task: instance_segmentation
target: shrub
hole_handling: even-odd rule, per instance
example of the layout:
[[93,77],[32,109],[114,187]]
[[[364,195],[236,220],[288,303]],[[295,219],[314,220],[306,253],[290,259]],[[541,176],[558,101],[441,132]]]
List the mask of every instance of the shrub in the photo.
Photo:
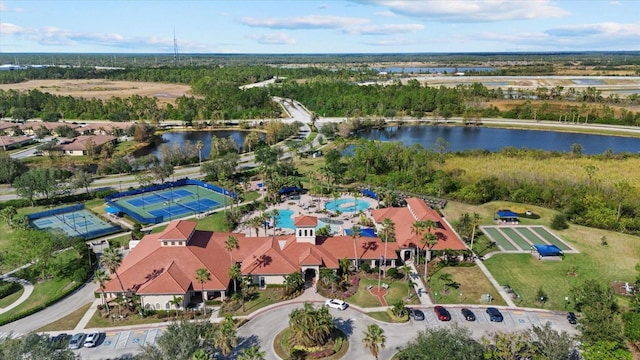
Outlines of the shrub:
[[311,353],[308,356],[314,359],[318,359],[327,357],[332,355],[336,352],[332,349],[327,349],[323,350]]
[[398,270],[395,268],[391,268],[387,270],[387,276],[391,278],[397,278],[398,276]]
[[560,213],[554,216],[551,222],[550,227],[555,230],[563,230],[569,228],[566,217],[564,214]]
[[72,279],[75,283],[83,283],[87,277],[87,269],[83,267],[79,267],[81,268],[78,268],[73,272]]
[[17,283],[13,282],[9,282],[2,280],[0,280],[0,298],[3,298],[14,293],[18,291],[23,287]]
[[360,267],[360,269],[366,273],[370,273],[371,272],[371,268],[370,264],[365,262]]

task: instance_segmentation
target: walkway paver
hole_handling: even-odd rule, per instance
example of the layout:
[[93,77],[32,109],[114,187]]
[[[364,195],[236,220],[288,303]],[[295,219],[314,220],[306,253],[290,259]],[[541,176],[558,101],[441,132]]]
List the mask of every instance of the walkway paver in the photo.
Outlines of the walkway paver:
[[411,269],[409,276],[412,278],[413,284],[414,289],[420,301],[421,305],[429,306],[434,305],[429,295],[428,291],[414,265],[413,262],[407,262],[407,264]]

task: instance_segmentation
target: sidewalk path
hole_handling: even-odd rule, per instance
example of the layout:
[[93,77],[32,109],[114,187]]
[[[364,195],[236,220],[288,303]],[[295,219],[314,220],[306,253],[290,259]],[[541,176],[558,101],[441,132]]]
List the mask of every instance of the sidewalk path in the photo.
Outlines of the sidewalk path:
[[84,329],[87,325],[97,310],[98,304],[99,306],[102,302],[101,298],[96,298],[93,302],[87,311],[80,320],[76,326],[75,325],[74,331],[80,331]]
[[420,301],[421,305],[428,306],[432,306],[433,304],[427,289],[417,271],[413,263],[414,262],[407,262],[411,269],[410,273],[413,283],[414,289]]
[[0,314],[6,313],[19,305],[27,300],[34,290],[34,286],[29,281],[5,275],[0,278],[5,281],[18,283],[23,286],[24,290],[22,294],[18,299],[8,306],[4,308],[0,308]]

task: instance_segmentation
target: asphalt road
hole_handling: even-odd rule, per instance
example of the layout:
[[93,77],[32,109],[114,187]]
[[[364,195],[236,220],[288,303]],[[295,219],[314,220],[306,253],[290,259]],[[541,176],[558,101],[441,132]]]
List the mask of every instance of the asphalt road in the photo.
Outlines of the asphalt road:
[[[370,358],[369,352],[362,343],[363,333],[369,324],[378,324],[384,331],[387,338],[385,347],[380,354],[379,359],[390,359],[396,352],[396,348],[404,346],[416,336],[418,331],[433,328],[450,327],[456,324],[469,328],[472,332],[472,336],[477,339],[501,331],[508,332],[528,329],[534,326],[541,326],[549,321],[554,329],[572,334],[577,334],[575,327],[567,322],[564,314],[557,314],[546,312],[528,310],[501,310],[505,319],[502,323],[489,322],[485,307],[468,307],[476,313],[477,322],[467,322],[460,313],[461,306],[446,306],[452,316],[452,322],[442,322],[437,320],[431,308],[423,308],[426,316],[425,321],[412,321],[402,324],[392,324],[380,322],[373,319],[361,312],[350,308],[344,311],[332,309],[330,311],[333,316],[338,327],[349,336],[350,347],[344,359],[353,359]],[[292,309],[302,306],[298,305],[287,305],[264,313],[250,321],[238,330],[241,341],[238,348],[243,348],[256,344],[266,351],[266,360],[273,360],[280,359],[271,351],[273,342],[278,333],[288,326],[288,316]]]

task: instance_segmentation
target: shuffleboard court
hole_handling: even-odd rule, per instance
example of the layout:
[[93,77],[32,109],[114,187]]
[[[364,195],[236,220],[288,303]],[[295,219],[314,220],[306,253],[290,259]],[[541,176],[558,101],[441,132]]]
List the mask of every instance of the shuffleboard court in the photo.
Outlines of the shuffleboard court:
[[499,247],[506,251],[513,251],[517,250],[515,246],[495,228],[486,227],[481,230],[488,234],[491,239],[497,243]]
[[503,227],[502,229],[501,227],[502,232],[507,236],[522,250],[530,250],[532,244],[531,244],[512,228],[507,227]]
[[526,227],[519,227],[517,231],[528,240],[529,240],[530,243],[535,244],[547,244],[548,242],[542,237],[537,235],[533,232],[532,232],[530,228]]
[[531,227],[531,230],[542,237],[543,238],[548,242],[559,247],[560,249],[565,250],[572,250],[572,248],[570,247],[560,239],[558,238],[543,227],[539,226],[533,226],[535,227]]

